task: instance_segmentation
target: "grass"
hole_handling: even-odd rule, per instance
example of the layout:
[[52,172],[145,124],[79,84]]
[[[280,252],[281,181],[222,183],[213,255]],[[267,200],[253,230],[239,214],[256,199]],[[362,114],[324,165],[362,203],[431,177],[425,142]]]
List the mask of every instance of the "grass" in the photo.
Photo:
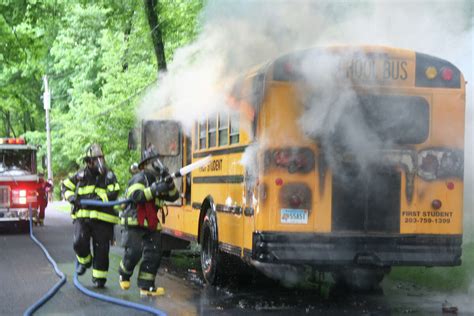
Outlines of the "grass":
[[432,268],[418,267],[394,267],[389,277],[392,280],[409,282],[435,290],[454,291],[467,291],[472,283],[474,282],[474,241],[463,245],[462,265],[455,267],[436,267]]

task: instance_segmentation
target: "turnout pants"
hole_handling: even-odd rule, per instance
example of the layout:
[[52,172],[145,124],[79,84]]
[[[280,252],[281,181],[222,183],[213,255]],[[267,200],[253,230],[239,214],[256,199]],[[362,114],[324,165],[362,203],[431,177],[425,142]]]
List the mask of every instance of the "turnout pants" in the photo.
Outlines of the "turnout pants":
[[[93,277],[99,279],[106,279],[109,265],[109,255],[110,243],[113,237],[113,224],[98,220],[92,219],[76,219],[74,222],[74,241],[73,245],[79,263],[88,266],[92,263],[93,268],[92,273]],[[93,257],[91,256],[90,247],[91,240],[92,238],[93,252]]]
[[161,260],[161,231],[151,231],[145,228],[129,226],[123,230],[123,237],[124,255],[122,260],[120,263],[119,273],[128,280],[132,276],[134,268],[137,265],[141,258],[143,258],[139,268],[138,280],[137,284],[139,288],[147,289],[155,285],[155,279]]

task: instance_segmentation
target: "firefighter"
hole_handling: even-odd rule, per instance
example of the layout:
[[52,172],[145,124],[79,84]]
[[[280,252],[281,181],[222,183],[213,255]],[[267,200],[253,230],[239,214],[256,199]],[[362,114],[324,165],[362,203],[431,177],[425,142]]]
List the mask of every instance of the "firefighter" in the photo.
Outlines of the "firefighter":
[[[104,202],[117,200],[120,188],[115,175],[105,164],[104,155],[99,144],[92,144],[87,150],[86,154],[83,160],[86,166],[62,182],[62,190],[64,198],[72,204],[72,215],[74,226],[74,240],[73,245],[76,255],[78,263],[76,270],[78,275],[83,275],[87,269],[92,265],[92,281],[97,288],[102,288],[105,286],[109,264],[109,250],[111,241],[113,238],[113,230],[114,224],[118,223],[118,217],[113,207],[81,206],[80,201],[83,199],[93,199]],[[91,255],[90,246],[91,238],[93,246],[93,256]]]
[[155,279],[161,260],[161,232],[160,215],[164,222],[164,201],[174,201],[180,196],[168,172],[159,159],[152,145],[144,152],[142,161],[138,165],[139,171],[133,175],[128,184],[126,195],[131,201],[121,215],[121,220],[123,237],[124,255],[119,267],[120,279],[120,287],[124,290],[128,290],[130,286],[130,280],[134,269],[142,257],[138,275],[138,285],[141,295],[155,296],[164,294],[164,289],[155,285]]

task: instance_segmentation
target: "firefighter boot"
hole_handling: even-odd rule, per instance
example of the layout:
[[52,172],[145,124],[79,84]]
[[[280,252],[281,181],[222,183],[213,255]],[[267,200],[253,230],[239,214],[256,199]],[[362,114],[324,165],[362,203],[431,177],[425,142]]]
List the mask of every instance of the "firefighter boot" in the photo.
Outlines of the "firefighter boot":
[[94,278],[93,276],[92,281],[93,283],[96,288],[101,289],[105,287],[106,279],[104,278]]
[[126,276],[121,274],[120,276],[119,283],[122,290],[128,290],[130,287],[130,277]]
[[76,271],[77,275],[81,276],[82,275],[86,272],[87,269],[91,267],[91,262],[90,262],[86,264],[82,264],[78,263],[76,267]]
[[160,296],[165,294],[165,292],[164,288],[160,287],[156,287],[152,286],[153,287],[145,288],[140,288],[140,295],[143,296]]

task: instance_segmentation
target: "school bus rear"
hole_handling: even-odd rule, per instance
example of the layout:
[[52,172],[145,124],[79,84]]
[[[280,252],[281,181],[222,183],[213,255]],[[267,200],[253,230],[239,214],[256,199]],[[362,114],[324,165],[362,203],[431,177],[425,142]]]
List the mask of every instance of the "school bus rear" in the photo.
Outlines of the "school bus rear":
[[[312,58],[315,63],[321,51],[306,51],[296,55],[289,55],[276,60],[266,75],[265,97],[258,111],[257,139],[260,143],[259,162],[259,182],[255,191],[258,201],[255,211],[255,227],[252,237],[252,260],[261,263],[309,264],[333,270],[343,266],[364,266],[387,267],[399,265],[442,266],[460,265],[461,259],[463,204],[463,157],[464,135],[465,82],[459,70],[447,61],[412,51],[379,47],[348,48],[338,47],[323,51],[336,56],[344,52],[345,56],[337,69],[344,80],[349,81],[357,103],[341,112],[338,120],[325,136],[314,136],[301,126],[308,123],[308,105],[303,101],[311,99],[317,104],[320,93],[331,87],[309,81],[294,69],[299,60]],[[359,119],[353,110],[363,114],[362,119],[383,144],[380,148],[371,147],[367,150],[346,144],[352,136],[343,123]],[[342,93],[346,87],[336,85],[335,94]],[[362,165],[359,160],[361,154],[367,159]]]

